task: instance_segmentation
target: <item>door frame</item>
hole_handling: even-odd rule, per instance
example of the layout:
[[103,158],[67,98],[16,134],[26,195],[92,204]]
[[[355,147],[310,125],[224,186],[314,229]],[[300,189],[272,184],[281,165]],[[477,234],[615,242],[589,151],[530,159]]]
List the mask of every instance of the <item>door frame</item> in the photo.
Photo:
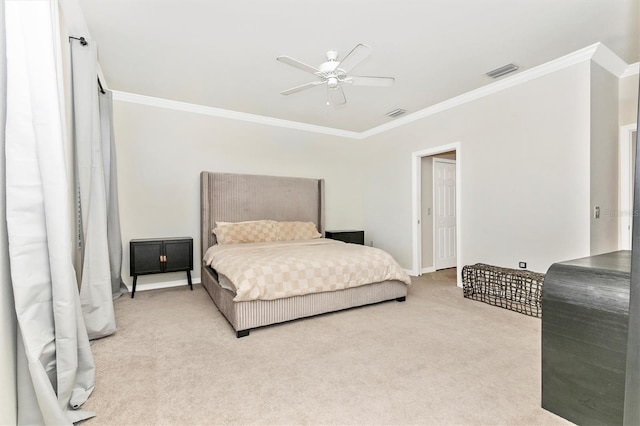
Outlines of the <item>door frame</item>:
[[422,167],[421,166],[422,158],[444,153],[452,151],[456,151],[456,228],[457,272],[457,286],[462,287],[461,273],[462,267],[462,245],[461,208],[462,156],[461,142],[460,141],[414,152],[411,154],[412,168],[412,269],[411,271],[413,276],[420,276],[422,272],[422,254],[421,239],[422,235],[421,212],[422,203],[421,190]]
[[631,250],[631,234],[630,230],[633,200],[633,195],[630,182],[634,179],[632,166],[633,162],[632,155],[633,137],[633,132],[637,130],[637,123],[620,126],[619,137],[619,198],[618,220],[619,218],[618,246],[620,250]]
[[[454,164],[456,167],[456,198],[458,189],[457,184],[457,160],[452,160],[434,157],[432,160],[432,172],[433,176],[432,181],[433,190],[432,195],[433,217],[432,228],[433,228],[432,235],[433,235],[432,242],[433,248],[432,252],[433,260],[432,258],[433,271],[437,271],[436,261],[437,251],[436,224],[435,216],[436,208],[436,173],[435,168],[437,162],[449,164]],[[457,197],[456,199],[456,264],[457,262],[458,250],[457,231],[458,233],[457,212]],[[422,257],[420,259],[422,262]],[[457,158],[457,151],[456,156]]]

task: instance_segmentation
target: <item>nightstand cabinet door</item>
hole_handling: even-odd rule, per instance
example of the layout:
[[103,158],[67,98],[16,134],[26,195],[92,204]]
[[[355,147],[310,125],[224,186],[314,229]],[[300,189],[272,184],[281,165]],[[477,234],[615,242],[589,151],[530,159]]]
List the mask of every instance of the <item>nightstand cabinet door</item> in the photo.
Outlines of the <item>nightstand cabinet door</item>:
[[192,239],[182,240],[164,241],[166,260],[164,263],[165,268],[164,272],[172,272],[189,270],[193,270],[193,258],[192,254],[193,250],[192,245]]
[[163,272],[163,264],[161,261],[161,257],[163,253],[163,245],[162,241],[150,241],[148,242],[136,242],[130,246],[131,275],[138,275],[158,273]]

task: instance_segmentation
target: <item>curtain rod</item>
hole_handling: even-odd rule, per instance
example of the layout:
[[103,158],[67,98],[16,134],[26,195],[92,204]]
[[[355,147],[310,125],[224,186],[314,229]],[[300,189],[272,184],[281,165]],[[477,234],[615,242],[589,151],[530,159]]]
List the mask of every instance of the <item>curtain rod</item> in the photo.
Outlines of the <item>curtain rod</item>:
[[88,43],[84,37],[79,37],[69,36],[69,39],[73,39],[78,40],[80,41],[81,45],[86,46]]
[[102,86],[101,82],[99,77],[97,77],[98,87],[99,85],[99,90],[101,94],[105,94],[106,93]]
[[[80,41],[80,43],[83,47],[84,46],[88,45],[88,43],[84,37],[79,37],[69,36],[70,41],[72,39]],[[98,84],[100,93],[103,94],[105,94],[106,93],[101,83],[99,76],[98,75],[97,80]]]

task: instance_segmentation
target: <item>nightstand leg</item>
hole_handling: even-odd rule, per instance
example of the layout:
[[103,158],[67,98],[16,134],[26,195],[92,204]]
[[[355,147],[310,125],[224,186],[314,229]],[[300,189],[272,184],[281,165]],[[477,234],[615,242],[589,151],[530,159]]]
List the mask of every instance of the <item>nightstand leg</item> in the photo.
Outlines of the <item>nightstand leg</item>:
[[190,290],[193,290],[192,283],[191,274],[189,270],[186,271],[188,280],[188,285],[190,286]]
[[133,280],[133,287],[132,289],[131,298],[134,298],[136,286],[137,280],[137,275],[134,275]]

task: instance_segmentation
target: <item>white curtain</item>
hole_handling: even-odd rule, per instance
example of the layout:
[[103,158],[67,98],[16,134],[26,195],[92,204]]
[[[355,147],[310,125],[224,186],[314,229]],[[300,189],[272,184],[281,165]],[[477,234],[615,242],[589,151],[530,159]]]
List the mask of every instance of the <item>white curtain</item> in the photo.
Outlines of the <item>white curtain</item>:
[[111,281],[111,291],[114,300],[129,291],[121,278],[122,256],[122,245],[119,212],[117,178],[117,170],[112,112],[112,91],[101,91],[99,95],[99,103],[103,164],[105,175],[107,223],[107,236]]
[[0,384],[0,398],[2,409],[0,409],[0,425],[9,425],[17,423],[17,407],[16,366],[17,344],[17,321],[14,306],[9,264],[8,240],[6,224],[5,185],[5,129],[6,107],[6,56],[4,2],[0,1],[0,52],[0,349]]
[[81,310],[76,277],[72,262],[73,245],[69,219],[72,215],[65,159],[65,140],[60,35],[57,1],[39,1],[5,1],[5,15],[7,66],[7,104],[5,140],[6,180],[6,216],[11,277],[18,328],[17,349],[17,423],[22,424],[69,424],[94,415],[80,409],[94,388],[95,369]]
[[[106,99],[100,102],[97,78],[97,53],[95,43],[89,39],[86,43],[71,39],[74,129],[75,179],[77,186],[78,226],[78,238],[81,244],[81,258],[82,266],[80,296],[86,324],[90,339],[100,338],[114,333],[116,329],[113,301],[114,288],[118,293],[120,286],[121,246],[117,207],[117,193],[111,197],[117,189],[115,185],[115,171],[110,168],[115,166],[115,157],[112,150],[112,136],[110,118],[111,98],[108,94],[101,95]],[[117,209],[109,215],[109,207]],[[101,118],[106,119],[102,125]],[[110,245],[110,230],[112,238]],[[113,257],[109,252],[115,252]]]

